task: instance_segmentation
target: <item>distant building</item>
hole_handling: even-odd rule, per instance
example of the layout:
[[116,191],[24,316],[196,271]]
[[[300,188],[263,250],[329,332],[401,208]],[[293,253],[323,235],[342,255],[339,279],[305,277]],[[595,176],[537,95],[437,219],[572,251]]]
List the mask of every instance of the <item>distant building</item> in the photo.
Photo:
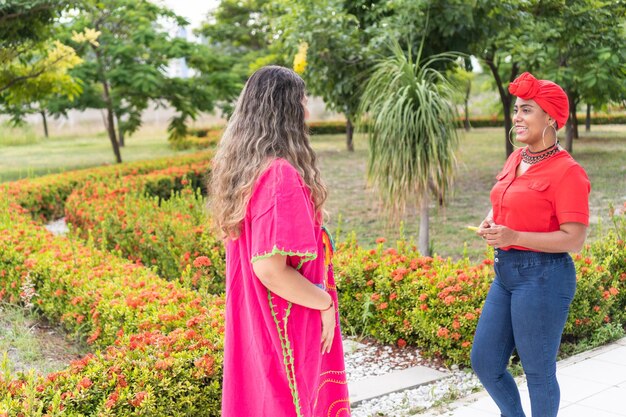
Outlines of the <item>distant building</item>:
[[[167,70],[167,74],[172,77],[187,78],[193,75],[193,71],[189,69],[185,58],[171,60],[168,66]],[[187,29],[184,27],[177,27],[174,32],[174,36],[180,38],[190,41]]]

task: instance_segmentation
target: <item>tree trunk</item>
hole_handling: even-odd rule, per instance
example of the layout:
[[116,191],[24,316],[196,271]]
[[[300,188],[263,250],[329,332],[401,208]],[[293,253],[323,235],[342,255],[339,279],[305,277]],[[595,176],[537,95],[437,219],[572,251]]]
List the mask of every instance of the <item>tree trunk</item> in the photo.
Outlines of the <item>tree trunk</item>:
[[347,115],[346,116],[346,140],[347,150],[350,152],[354,152],[353,138],[354,128],[351,120],[351,116]]
[[425,192],[422,197],[420,203],[420,222],[418,240],[418,248],[421,256],[430,256],[429,237],[429,196],[428,192]]
[[469,99],[471,91],[471,80],[469,80],[467,86],[466,93],[464,103],[464,110],[465,114],[464,125],[466,131],[470,131],[471,127],[469,117]]
[[117,164],[122,162],[122,160],[119,145],[116,135],[115,129],[114,118],[114,113],[112,101],[110,95],[108,84],[106,81],[102,81],[103,87],[104,99],[106,104],[107,122],[106,126],[116,159]]
[[570,92],[566,91],[568,98],[570,109],[570,116],[566,124],[565,148],[570,154],[573,153],[573,148],[574,128],[572,114],[572,108],[575,112],[575,102]]
[[[485,61],[491,71],[497,86],[503,108],[505,127],[505,142],[506,158],[513,152],[513,145],[509,139],[509,133],[513,126],[512,124],[511,111],[512,95],[509,94],[504,88],[502,80],[498,71],[498,67],[494,63],[492,58],[486,58]],[[510,76],[510,81],[513,81],[518,72],[518,67],[516,63],[513,63]]]
[[573,123],[574,139],[578,139],[579,137],[578,125],[577,112],[577,108],[576,110],[577,105],[575,102],[571,115]]
[[47,122],[46,114],[45,110],[41,110],[40,113],[42,117],[43,124],[45,137],[46,139],[49,138],[49,134]]
[[118,142],[120,147],[125,147],[125,139],[121,121],[119,116],[116,115],[117,128],[118,136]]
[[591,105],[589,104],[587,104],[586,112],[585,129],[586,132],[590,132],[591,118]]
[[103,65],[101,56],[97,48],[95,46],[94,49],[99,67],[100,80],[103,86],[103,96],[106,106],[107,113],[106,126],[110,141],[112,145],[117,164],[123,161],[122,160],[118,142],[116,136],[114,120],[114,112],[112,99],[110,93],[109,86],[104,73]]

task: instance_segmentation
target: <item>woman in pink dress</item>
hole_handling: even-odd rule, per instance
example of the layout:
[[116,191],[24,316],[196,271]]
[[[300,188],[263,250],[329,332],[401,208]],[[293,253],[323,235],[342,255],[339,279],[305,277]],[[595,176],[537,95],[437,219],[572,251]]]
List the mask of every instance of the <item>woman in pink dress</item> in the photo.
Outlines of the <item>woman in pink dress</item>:
[[226,253],[226,323],[224,353],[222,417],[349,417],[350,410],[337,306],[337,297],[331,262],[332,242],[322,225],[323,207],[327,192],[321,180],[315,154],[310,145],[305,119],[308,115],[304,81],[294,72],[283,67],[269,66],[256,71],[245,84],[214,159],[210,185],[212,215],[225,237]]

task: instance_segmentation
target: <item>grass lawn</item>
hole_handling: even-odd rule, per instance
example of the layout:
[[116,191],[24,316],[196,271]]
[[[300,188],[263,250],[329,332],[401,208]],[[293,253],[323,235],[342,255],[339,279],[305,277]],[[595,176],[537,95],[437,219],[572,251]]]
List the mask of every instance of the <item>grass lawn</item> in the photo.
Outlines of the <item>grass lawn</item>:
[[69,362],[83,356],[88,350],[86,345],[75,340],[70,340],[59,326],[50,324],[45,320],[35,315],[25,308],[0,302],[0,374],[15,372],[28,372],[31,368],[42,374],[58,371],[66,367]]
[[[0,182],[9,181],[75,169],[115,163],[115,157],[108,137],[105,132],[94,134],[80,134],[61,136],[51,136],[48,140],[35,135],[28,129],[10,129],[3,126],[0,130]],[[121,151],[123,161],[131,161],[149,159],[191,152],[194,151],[175,151],[169,148],[165,130],[142,129],[135,135],[126,139],[126,146]]]
[[[442,209],[431,203],[431,244],[435,253],[445,256],[460,257],[464,250],[473,260],[482,257],[487,247],[474,233],[466,230],[465,225],[478,225],[490,208],[489,192],[505,160],[503,128],[480,128],[467,133],[462,131],[458,160],[458,169],[453,193],[447,206]],[[383,236],[392,242],[400,236],[400,226],[389,221],[389,216],[382,212],[376,193],[366,187],[367,142],[364,136],[356,136],[354,155],[345,151],[344,139],[341,135],[315,136],[312,143],[319,155],[324,178],[331,190],[326,209],[330,215],[329,227],[336,233],[338,224],[342,239],[350,231],[355,231],[359,242],[366,246],[373,246],[377,237]],[[592,132],[586,133],[581,131],[581,138],[574,142],[574,156],[586,170],[592,183],[590,240],[601,237],[599,222],[607,228],[609,202],[619,208],[626,200],[626,126],[592,126]],[[419,220],[416,207],[410,207],[403,219],[404,236],[417,240]]]
[[[355,153],[346,152],[344,135],[319,135],[312,138],[313,146],[318,153],[323,176],[330,189],[330,194],[326,208],[330,216],[329,227],[342,240],[353,230],[363,246],[373,246],[377,237],[385,237],[392,242],[401,236],[400,220],[405,238],[417,240],[418,224],[416,205],[409,207],[403,218],[393,223],[391,216],[381,211],[377,194],[366,185],[367,141],[363,135],[355,135]],[[431,241],[434,252],[444,256],[460,257],[464,251],[473,259],[482,257],[487,247],[482,240],[466,229],[466,225],[478,225],[489,209],[489,192],[505,160],[503,128],[480,128],[467,133],[461,130],[461,140],[458,155],[458,170],[453,192],[447,206],[442,208],[431,204]],[[27,131],[9,136],[6,128],[0,128],[0,182],[61,171],[110,163],[114,161],[112,150],[106,133],[57,137],[44,140]],[[591,240],[601,237],[600,222],[607,226],[609,202],[620,207],[626,200],[626,126],[611,126],[592,126],[592,132],[586,133],[581,130],[581,138],[574,142],[574,156],[586,170],[592,182],[591,204],[592,214]],[[140,160],[185,153],[173,151],[168,147],[165,132],[143,129],[128,140],[121,153],[125,161]]]

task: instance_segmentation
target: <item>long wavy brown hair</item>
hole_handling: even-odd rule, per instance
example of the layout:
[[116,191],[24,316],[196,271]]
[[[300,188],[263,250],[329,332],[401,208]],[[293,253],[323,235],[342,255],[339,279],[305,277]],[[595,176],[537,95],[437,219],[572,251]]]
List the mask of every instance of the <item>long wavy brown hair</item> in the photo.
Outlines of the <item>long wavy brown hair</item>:
[[303,102],[306,94],[304,81],[292,70],[277,66],[266,66],[256,71],[247,81],[239,97],[234,111],[219,144],[208,179],[209,207],[216,226],[229,238],[236,239],[240,234],[240,229],[254,185],[259,176],[275,158],[284,158],[299,172],[310,191],[317,215],[321,215],[327,195],[327,189],[322,181],[315,154],[310,145],[308,129],[305,123],[305,110]]

